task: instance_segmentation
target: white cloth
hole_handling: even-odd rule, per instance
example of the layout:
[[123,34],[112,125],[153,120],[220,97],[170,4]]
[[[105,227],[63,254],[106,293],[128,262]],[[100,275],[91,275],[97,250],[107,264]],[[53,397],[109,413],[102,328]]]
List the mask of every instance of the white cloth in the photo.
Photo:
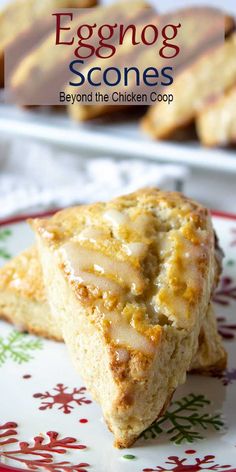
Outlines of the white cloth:
[[186,168],[181,166],[161,165],[146,161],[130,160],[121,160],[98,157],[90,157],[62,150],[39,142],[19,140],[10,141],[0,142],[0,218],[10,215],[39,210],[66,206],[74,204],[108,199],[121,194],[130,192],[144,186],[151,185],[172,190],[176,188],[176,183],[182,182],[187,174]]

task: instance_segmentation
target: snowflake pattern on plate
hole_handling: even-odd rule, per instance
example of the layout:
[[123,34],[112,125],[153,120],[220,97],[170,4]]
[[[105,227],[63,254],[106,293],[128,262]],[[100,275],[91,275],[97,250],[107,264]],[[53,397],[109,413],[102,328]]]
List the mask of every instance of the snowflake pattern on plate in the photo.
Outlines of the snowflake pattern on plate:
[[216,303],[223,306],[229,306],[232,301],[236,301],[236,285],[234,281],[231,277],[227,276],[225,276],[221,278],[220,284],[214,295],[213,299],[215,303]]
[[7,260],[11,258],[11,254],[10,253],[6,247],[6,243],[8,239],[12,234],[12,232],[11,230],[6,228],[7,229],[0,230],[0,259]]
[[[233,469],[229,469],[231,466],[227,464],[223,465],[217,464],[215,461],[215,455],[207,455],[202,458],[197,457],[192,460],[189,460],[189,457],[180,458],[179,456],[169,456],[165,462],[166,466],[157,466],[154,468],[144,468],[142,472],[166,472],[170,471],[181,472],[196,472],[204,470],[221,471],[226,469],[229,471]],[[195,454],[196,451],[185,451],[185,454]]]
[[236,245],[236,228],[231,228],[231,231],[230,232],[232,236],[232,239],[230,243],[230,247],[235,247]]
[[19,364],[26,362],[32,359],[32,352],[36,350],[42,349],[43,342],[40,338],[36,338],[31,337],[27,334],[25,334],[14,330],[9,333],[6,339],[0,336],[0,367],[9,359]]
[[[236,269],[235,244],[230,245],[229,234],[232,224],[222,219],[216,220],[219,236],[226,255],[224,276],[216,297],[219,329],[225,340],[233,340],[226,344],[229,355],[229,368],[216,379],[202,377],[190,376],[186,384],[176,393],[182,392],[172,404],[167,413],[147,430],[148,439],[143,439],[133,448],[122,453],[112,448],[113,439],[101,421],[101,410],[88,398],[82,382],[72,368],[63,344],[39,340],[44,348],[27,345],[28,341],[38,339],[19,332],[16,337],[5,322],[1,321],[0,347],[1,373],[4,380],[1,384],[0,416],[2,424],[0,428],[0,467],[4,464],[30,470],[40,470],[45,469],[51,472],[103,472],[107,470],[138,472],[145,470],[162,471],[194,472],[202,470],[214,470],[218,472],[230,470],[236,471],[236,447],[235,438],[236,430],[233,424],[235,416],[228,398],[235,398],[236,390],[235,374],[236,368],[235,356],[236,341],[236,301],[235,297],[236,279]],[[15,225],[8,225],[12,235],[11,239],[9,233],[0,238],[0,247],[13,256],[22,250],[22,241],[31,242],[27,225],[24,223]],[[183,451],[184,443],[190,441],[196,451]],[[58,384],[58,371],[63,382]],[[6,421],[14,417],[16,422]],[[187,402],[187,408],[183,405],[183,400]],[[204,436],[203,442],[197,440]],[[69,387],[79,385],[77,389]],[[9,250],[8,241],[12,244]],[[0,264],[5,263],[2,257]],[[226,435],[223,420],[227,429]]]
[[54,389],[53,387],[54,394],[47,391],[44,393],[39,393],[33,394],[34,398],[39,398],[43,400],[49,400],[47,401],[42,401],[39,409],[42,410],[52,409],[54,406],[59,405],[58,409],[63,411],[66,414],[70,414],[74,407],[73,402],[78,406],[84,404],[88,404],[93,403],[88,399],[84,395],[86,388],[84,387],[78,388],[74,388],[70,391],[68,387],[64,386],[62,383],[58,383]]
[[227,320],[224,316],[219,316],[221,317],[217,317],[218,331],[218,332],[222,337],[225,340],[234,340],[236,336],[236,323],[232,323]]
[[[70,472],[87,472],[87,467],[91,467],[88,463],[82,462],[77,464],[73,464],[67,460],[58,462],[55,458],[56,455],[66,455],[68,451],[73,449],[80,450],[86,449],[88,447],[79,443],[75,438],[71,437],[60,438],[58,433],[54,431],[50,431],[46,433],[46,436],[41,434],[35,437],[34,438],[32,443],[18,440],[17,435],[17,423],[9,422],[0,426],[0,460],[5,463],[7,459],[17,463],[18,467],[22,465],[27,467],[32,470],[38,470],[43,467],[45,469],[51,472],[55,471]],[[15,443],[15,448],[8,449],[7,451],[6,446]]]
[[227,369],[223,372],[222,372],[215,374],[215,377],[221,380],[223,385],[226,386],[230,385],[231,384],[236,381],[236,369],[229,370]]
[[154,423],[142,433],[141,437],[148,439],[158,437],[161,433],[165,432],[170,436],[170,440],[176,444],[180,444],[184,442],[192,443],[196,440],[205,438],[196,428],[207,431],[205,430],[212,428],[218,432],[224,425],[222,420],[219,414],[211,415],[200,411],[206,406],[210,404],[210,401],[203,395],[197,395],[192,393],[187,396],[173,402],[169,410],[165,413],[163,417],[158,420]]

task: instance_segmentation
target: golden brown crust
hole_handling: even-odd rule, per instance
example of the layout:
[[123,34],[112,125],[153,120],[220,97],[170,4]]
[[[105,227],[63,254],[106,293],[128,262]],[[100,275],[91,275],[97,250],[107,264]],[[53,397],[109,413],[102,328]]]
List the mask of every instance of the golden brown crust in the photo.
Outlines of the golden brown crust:
[[[43,285],[41,269],[36,248],[32,247],[15,258],[4,266],[0,271],[0,317],[14,324],[19,328],[34,334],[51,339],[62,340],[61,334],[56,331],[50,320],[51,316],[49,307],[46,303],[46,298],[45,289]],[[217,333],[211,329],[212,323],[211,318],[202,328],[199,337],[199,349],[193,362],[194,368],[194,372],[202,373],[209,373],[217,371],[220,367],[219,358],[221,361],[223,354],[220,344],[215,355],[206,351],[205,344],[210,337],[215,346]],[[114,350],[111,350],[111,367],[116,378],[124,379],[128,375],[127,364],[123,364],[114,352]],[[222,254],[216,237],[216,255],[219,254],[218,259],[218,275],[221,271],[221,264]],[[142,370],[147,369],[147,359],[140,359],[138,365],[142,364]],[[38,310],[35,314],[35,306],[33,304],[38,304]],[[133,361],[131,369],[135,369]],[[218,284],[218,277],[214,284]],[[214,312],[210,315],[214,318]],[[222,362],[223,367],[226,362]],[[135,377],[134,371],[132,376]]]
[[193,374],[197,374],[209,376],[213,376],[213,377],[218,374],[225,370],[227,367],[227,362],[228,358],[227,353],[228,352],[224,351],[224,355],[219,361],[212,365],[192,369],[190,373]]
[[[59,342],[62,342],[63,340],[61,336],[56,334],[51,331],[46,322],[45,320],[44,325],[45,326],[36,326],[35,324],[31,324],[27,319],[27,321],[22,319],[22,323],[18,324],[15,319],[15,313],[13,310],[12,312],[7,314],[8,308],[2,308],[1,303],[0,305],[0,319],[1,319],[16,326],[16,328],[20,331],[26,332],[30,334],[42,337],[51,340]],[[1,298],[1,293],[0,296]]]
[[34,24],[36,27],[36,22],[46,14],[46,13],[54,8],[84,8],[96,5],[96,0],[43,0],[45,1],[37,0],[19,0],[15,1],[12,1],[3,8],[0,13],[0,48],[3,52],[15,38],[29,28]]
[[110,202],[72,208],[58,213],[49,219],[31,221],[37,235],[39,253],[41,258],[46,286],[50,302],[76,365],[90,391],[101,404],[105,417],[114,433],[117,445],[124,447],[132,444],[140,433],[158,416],[177,386],[184,382],[188,370],[198,347],[198,337],[218,274],[219,266],[215,254],[215,239],[209,212],[200,205],[177,193],[165,192],[155,189],[142,189],[134,193],[118,198]]
[[51,315],[43,282],[41,266],[39,260],[36,248],[32,247],[13,259],[0,269],[0,317],[16,325],[17,328],[41,336],[51,339],[62,341],[62,335]]
[[[176,24],[181,23],[182,28],[178,37],[178,42],[181,52],[172,64],[175,69],[184,67],[205,51],[210,50],[221,40],[223,40],[224,26],[223,21],[224,17],[224,13],[215,8],[202,7],[188,7],[171,12],[166,15],[160,15],[155,18],[155,23],[162,25],[169,24]],[[127,104],[118,103],[118,105],[112,104],[108,105],[103,103],[98,103],[91,105],[80,103],[69,105],[68,110],[71,118],[77,121],[86,121],[114,113],[128,106]],[[141,50],[137,58],[133,59],[134,53],[132,46],[116,52],[116,59],[122,68],[122,64],[136,63],[141,73],[152,64],[161,69],[162,66],[166,65],[164,60],[157,56],[155,48]],[[225,15],[225,35],[227,36],[235,27],[235,23],[232,17]],[[132,82],[125,87],[125,92],[141,92]],[[90,67],[100,66],[100,61],[96,59],[91,62]],[[106,67],[114,66],[114,58],[110,58],[110,62],[106,60]],[[77,93],[76,88],[67,87],[66,93]],[[99,91],[107,92],[106,87],[102,85]],[[119,87],[119,91],[124,92],[123,87]],[[191,34],[191,41],[188,40]],[[155,13],[152,12],[152,18]],[[153,17],[150,21],[153,22]]]
[[201,142],[206,146],[212,147],[217,146],[226,146],[236,143],[236,87],[234,86],[224,95],[220,95],[203,109],[197,116],[196,124],[198,136]]
[[[160,139],[165,139],[170,137],[179,129],[185,127],[195,119],[197,115],[206,105],[210,101],[221,93],[233,86],[236,80],[236,64],[235,60],[236,48],[236,34],[234,33],[225,41],[224,45],[217,45],[199,58],[191,65],[185,69],[177,76],[173,85],[169,88],[168,92],[173,94],[174,98],[173,102],[169,105],[163,102],[161,102],[151,107],[142,121],[142,128],[149,134],[155,138]],[[218,74],[218,70],[221,70],[221,74]]]
[[[14,0],[5,6],[0,13],[0,87],[4,87],[4,54],[9,47],[8,54],[14,56],[15,60],[19,62],[26,53],[26,50],[22,51],[21,44],[24,34],[30,38],[28,46],[28,54],[30,54],[30,50],[38,44],[44,35],[48,34],[49,28],[45,26],[47,20],[45,15],[54,8],[88,8],[96,5],[96,0],[18,0]],[[39,26],[38,22],[43,19],[43,24]],[[13,69],[20,64],[14,63]],[[10,76],[10,69],[9,71],[9,78]]]
[[[164,404],[162,409],[160,412],[160,413],[157,418],[155,418],[154,422],[156,422],[160,417],[164,415],[171,402],[172,399],[175,392],[174,390],[168,397],[166,400],[165,404]],[[132,446],[134,441],[131,438],[130,442],[127,442],[127,440],[124,441],[120,440],[116,440],[114,444],[115,446],[116,447],[120,449],[125,448]],[[108,422],[107,422],[109,430],[112,432],[112,430]]]
[[[202,284],[209,264],[208,251],[214,244],[214,236],[207,210],[179,194],[158,191],[154,189],[146,189],[125,197],[121,197],[107,204],[98,203],[94,205],[77,207],[60,212],[49,220],[36,220],[32,224],[53,250],[60,249],[67,240],[77,244],[77,235],[90,225],[93,231],[101,231],[101,237],[97,238],[95,243],[87,238],[78,241],[79,249],[83,251],[85,257],[95,257],[98,250],[108,259],[111,258],[133,272],[137,279],[137,289],[132,302],[125,305],[124,310],[124,317],[129,318],[137,310],[137,314],[133,321],[139,331],[144,329],[146,336],[150,338],[158,336],[161,331],[159,324],[154,326],[152,313],[147,313],[148,318],[145,323],[142,311],[135,304],[135,297],[142,295],[144,303],[148,301],[152,277],[157,278],[157,283],[162,284],[162,277],[167,277],[168,282],[159,290],[153,303],[158,303],[159,311],[161,306],[161,315],[166,317],[168,322],[180,327],[191,326],[191,314],[198,302],[203,289]],[[92,308],[94,299],[99,296],[99,292],[88,284],[78,284],[76,278],[71,277],[71,271],[62,263],[62,267],[69,282],[76,291],[81,303],[85,303],[88,310]],[[112,211],[124,215],[128,222],[121,223],[118,232],[103,218],[103,214]],[[133,244],[145,244],[146,253],[143,258],[128,256],[124,249],[124,245]],[[200,276],[186,278],[186,271],[190,275],[188,257],[192,257]],[[157,267],[157,256],[155,252],[155,244],[163,247],[164,257],[160,256],[159,265]],[[146,227],[143,234],[137,234],[137,224],[141,223],[142,218],[146,218]],[[107,307],[111,304],[114,310],[117,302],[115,293],[106,302]],[[183,297],[181,306],[178,311],[177,304],[179,297]],[[94,321],[100,325],[99,314],[96,312]],[[111,275],[111,281],[116,282],[115,275]],[[186,261],[181,255],[186,251]],[[172,319],[172,312],[179,313]],[[85,294],[81,293],[81,289],[85,290]],[[165,269],[168,262],[167,274]],[[170,246],[166,248],[166,241]],[[108,260],[103,262],[109,264]]]
[[36,247],[33,247],[28,249],[15,258],[13,259],[0,269],[0,292],[5,291],[11,292],[20,297],[41,303],[46,303],[46,295],[43,282],[41,265],[37,253]]
[[[50,98],[48,95],[48,100],[52,99],[53,89],[48,89],[48,84],[52,83],[57,85],[57,90],[65,91],[65,85],[70,82],[70,72],[65,69],[64,65],[68,60],[68,48],[54,48],[53,53],[53,61],[49,52],[55,42],[54,31],[48,35],[35,47],[23,59],[17,67],[11,77],[11,87],[18,98],[26,97],[27,102],[35,100],[35,96],[40,97],[45,101],[45,87],[49,90]],[[143,12],[148,6],[144,0],[134,0],[131,11],[128,2],[119,2],[107,6],[103,6],[84,13],[83,21],[89,24],[98,23],[103,24],[108,17],[116,14],[125,16],[129,10],[135,17],[135,12]],[[32,80],[35,74],[35,68],[37,68],[37,82]],[[25,84],[30,82],[32,87],[26,91]],[[74,33],[76,33],[76,25],[74,25]],[[55,95],[55,100],[57,103],[57,98]],[[72,86],[70,88],[72,93]]]
[[211,303],[208,308],[207,312],[202,324],[198,340],[198,351],[196,356],[192,363],[191,368],[191,373],[199,373],[200,371],[205,375],[214,375],[216,373],[225,369],[227,364],[227,354],[222,344],[222,340],[220,336],[217,331],[217,325],[216,318],[214,314],[214,309]]
[[[110,202],[71,208],[58,213],[50,219],[35,220],[31,223],[37,231],[38,247],[44,274],[44,285],[48,293],[55,328],[61,330],[74,362],[94,398],[101,403],[105,417],[115,435],[116,444],[121,447],[129,446],[162,412],[176,388],[185,381],[186,374],[191,365],[198,370],[199,362],[207,368],[213,351],[212,364],[217,364],[225,355],[217,335],[214,315],[207,316],[208,304],[218,276],[220,264],[216,257],[214,233],[209,212],[199,204],[177,193],[165,192],[155,189],[143,189],[133,194],[118,198]],[[199,333],[204,322],[205,341],[199,344]],[[4,303],[4,290],[0,301]],[[36,304],[35,311],[41,306]]]

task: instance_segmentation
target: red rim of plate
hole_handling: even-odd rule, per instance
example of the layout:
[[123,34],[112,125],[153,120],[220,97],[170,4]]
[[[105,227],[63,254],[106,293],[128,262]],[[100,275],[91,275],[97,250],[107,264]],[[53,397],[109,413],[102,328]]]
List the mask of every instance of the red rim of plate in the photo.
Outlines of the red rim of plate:
[[[4,226],[19,223],[31,218],[44,217],[50,216],[54,214],[58,211],[58,209],[54,209],[46,212],[37,213],[18,216],[6,219],[4,219],[0,220],[0,226]],[[236,220],[236,214],[233,214],[219,211],[215,210],[211,210],[211,212],[212,216],[219,217],[231,220]],[[11,466],[8,466],[0,463],[0,472],[17,472],[32,471],[32,469],[23,469]],[[236,468],[231,469],[225,470],[225,472],[236,472]]]
[[[4,226],[19,223],[24,221],[28,219],[31,219],[44,217],[51,216],[62,209],[57,208],[45,212],[41,212],[30,214],[25,214],[18,216],[14,216],[10,218],[2,219],[0,219],[0,226]],[[232,220],[236,220],[236,214],[215,210],[213,209],[211,212],[212,216],[219,217]]]

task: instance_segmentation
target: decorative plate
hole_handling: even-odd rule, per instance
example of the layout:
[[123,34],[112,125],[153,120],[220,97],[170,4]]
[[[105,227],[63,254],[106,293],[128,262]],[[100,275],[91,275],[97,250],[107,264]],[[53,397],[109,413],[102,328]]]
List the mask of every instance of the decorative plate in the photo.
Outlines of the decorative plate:
[[[127,472],[190,471],[194,472],[203,470],[216,471],[236,471],[236,217],[217,214],[214,218],[214,223],[225,253],[223,278],[215,295],[215,303],[219,328],[229,355],[228,369],[220,376],[213,378],[189,375],[187,383],[178,390],[167,413],[147,430],[131,449],[118,450],[113,447],[113,438],[103,422],[99,406],[93,402],[82,381],[75,372],[68,356],[66,348],[63,344],[45,340],[16,331],[13,327],[1,320],[0,325],[0,471],[19,469],[39,470],[43,468],[51,472]],[[33,234],[23,218],[2,222],[0,229],[0,265],[31,244],[33,240]]]

